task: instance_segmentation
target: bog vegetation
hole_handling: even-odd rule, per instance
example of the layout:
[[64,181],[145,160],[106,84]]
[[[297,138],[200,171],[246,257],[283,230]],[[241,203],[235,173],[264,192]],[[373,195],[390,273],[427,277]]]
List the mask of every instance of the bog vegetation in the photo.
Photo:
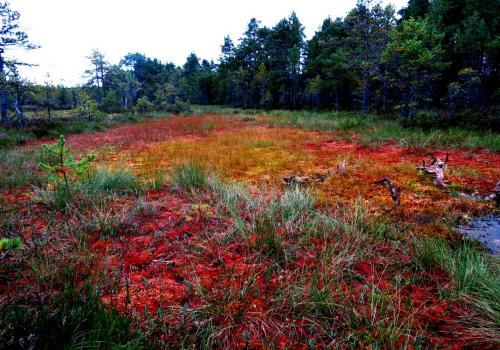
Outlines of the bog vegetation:
[[301,23],[295,13],[268,29],[252,18],[238,44],[225,37],[218,64],[190,55],[182,68],[133,52],[111,65],[99,51],[91,52],[87,85],[72,87],[33,84],[19,77],[18,63],[4,53],[14,47],[37,49],[19,27],[20,14],[0,2],[3,24],[0,33],[1,112],[0,147],[0,349],[195,349],[497,349],[500,345],[500,270],[498,260],[480,241],[462,238],[453,228],[483,215],[499,216],[500,183],[498,117],[498,1],[411,0],[401,12],[369,1],[360,1],[344,18],[326,19],[313,38],[305,42]]

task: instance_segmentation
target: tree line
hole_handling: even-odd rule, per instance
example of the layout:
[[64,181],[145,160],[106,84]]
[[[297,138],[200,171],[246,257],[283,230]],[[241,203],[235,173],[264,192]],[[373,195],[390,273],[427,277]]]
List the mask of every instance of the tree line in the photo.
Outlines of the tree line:
[[190,54],[182,67],[137,53],[128,54],[116,64],[110,64],[99,51],[93,51],[89,57],[89,68],[85,73],[87,84],[75,87],[29,84],[18,75],[17,62],[6,62],[3,57],[4,50],[12,46],[21,46],[28,49],[36,48],[18,28],[19,13],[10,10],[7,3],[0,4],[0,14],[3,19],[0,48],[2,122],[7,123],[16,116],[24,123],[23,107],[45,109],[50,118],[51,109],[74,109],[80,114],[90,116],[97,111],[110,112],[161,110],[173,112],[183,111],[190,104],[218,104],[246,108],[260,108],[353,110],[361,112],[400,116],[408,124],[466,124],[498,127],[499,103],[500,2],[496,0],[411,0],[398,14],[392,5],[384,6],[371,0],[359,0],[354,8],[343,18],[327,18],[312,38],[306,42],[302,25],[295,12],[272,27],[263,26],[255,17],[250,20],[243,35],[236,43],[228,36],[223,39],[218,63],[202,60],[194,53]]

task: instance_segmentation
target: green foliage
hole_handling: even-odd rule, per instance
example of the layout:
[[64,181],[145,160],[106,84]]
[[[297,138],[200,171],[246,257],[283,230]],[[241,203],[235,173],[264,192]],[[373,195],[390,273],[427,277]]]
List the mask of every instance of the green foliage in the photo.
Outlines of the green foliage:
[[393,73],[393,77],[394,81],[401,93],[401,97],[400,104],[394,107],[402,110],[403,115],[409,119],[413,118],[419,106],[432,101],[433,84],[439,77],[439,73],[448,65],[444,60],[444,51],[440,44],[444,35],[434,32],[428,20],[416,20],[412,18],[404,22],[399,28],[391,30],[391,40],[384,51],[383,58],[383,62],[387,64],[393,64],[396,68]]
[[189,113],[191,110],[191,106],[189,103],[185,102],[180,98],[176,96],[174,104],[168,104],[166,109],[167,111],[175,114],[184,113]]
[[91,172],[87,177],[81,179],[80,184],[82,192],[92,194],[101,192],[102,193],[108,193],[112,192],[125,194],[126,193],[132,193],[140,191],[140,183],[135,175],[130,169],[118,168],[113,170],[109,170],[106,168],[98,168],[95,172]]
[[49,174],[49,178],[58,188],[62,178],[64,182],[66,192],[70,193],[70,187],[71,175],[81,176],[90,169],[90,163],[95,159],[95,155],[87,155],[77,162],[71,154],[71,149],[65,146],[66,142],[64,136],[60,135],[58,142],[52,145],[43,145],[44,151],[54,159],[53,165],[43,162],[39,162],[39,167],[44,170]]
[[478,109],[481,105],[481,78],[477,71],[471,68],[465,68],[460,71],[458,75],[458,81],[450,83],[448,86],[448,93],[446,98],[446,102],[448,117],[450,121],[454,120],[464,123],[468,123],[472,125],[477,122],[477,118],[479,113]]
[[0,149],[8,149],[26,143],[26,142],[34,139],[35,135],[31,131],[22,129],[6,129],[0,128]]
[[132,322],[127,318],[101,304],[99,292],[87,287],[77,291],[73,285],[68,284],[62,293],[41,302],[13,300],[2,307],[0,315],[0,343],[8,349],[23,347],[42,349],[143,349],[152,346],[145,335],[132,329]]
[[315,78],[310,80],[306,88],[306,92],[311,95],[312,101],[313,99],[313,104],[316,108],[320,106],[320,95],[323,82],[321,77],[318,73]]
[[411,18],[423,18],[427,13],[429,9],[430,1],[431,0],[409,0],[408,5],[399,12],[403,19],[407,20]]
[[101,131],[105,129],[107,125],[112,124],[112,122],[108,122],[99,120],[86,120],[78,119],[80,120],[64,121],[55,121],[49,125],[42,127],[43,129],[39,131],[41,136],[46,135],[54,137],[58,137],[62,134],[78,134],[86,132]]
[[418,239],[414,243],[416,258],[423,268],[428,269],[432,269],[438,267],[449,273],[454,283],[452,287],[453,291],[461,295],[466,295],[473,298],[475,301],[474,305],[479,309],[483,317],[493,324],[496,328],[497,335],[500,324],[500,302],[498,294],[498,290],[500,290],[500,266],[495,258],[480,250],[475,243],[466,242],[455,247],[451,246],[443,239],[435,238],[433,239]]
[[75,114],[76,114],[81,117],[87,117],[89,121],[90,120],[98,113],[98,105],[92,100],[91,100],[89,96],[85,94],[81,98],[81,103],[75,110]]
[[[91,170],[84,176],[77,177],[70,185],[71,193],[67,191],[66,186],[56,186],[47,190],[41,189],[37,189],[34,193],[35,198],[42,200],[52,208],[61,209],[67,209],[71,207],[75,209],[84,210],[91,209],[103,215],[97,215],[107,221],[106,215],[114,215],[111,209],[102,204],[107,201],[109,196],[111,199],[121,195],[140,195],[142,188],[141,184],[135,175],[129,170],[119,169],[111,170],[104,168],[99,168],[96,170]],[[113,216],[109,220],[116,220]],[[119,221],[121,219],[115,218]]]
[[137,112],[140,113],[147,115],[154,110],[154,104],[145,96],[138,99],[135,107]]
[[[2,102],[0,105],[0,124],[8,125],[10,122],[7,109],[8,105],[7,85],[6,66],[10,65],[16,70],[15,66],[21,64],[11,59],[7,60],[9,49],[18,48],[29,50],[38,48],[38,46],[33,44],[29,41],[28,36],[21,28],[20,21],[20,13],[10,8],[10,3],[6,1],[0,3],[0,17],[2,20],[2,28],[0,32],[0,90],[2,93]],[[15,74],[16,85],[17,85],[15,94],[17,110],[16,111],[18,116],[21,116],[21,125],[25,123],[19,99],[21,94],[19,93],[22,85],[18,75]]]
[[[414,126],[409,127],[408,122],[397,120],[383,119],[368,115],[364,116],[359,114],[343,112],[325,113],[303,111],[299,112],[281,111],[271,111],[269,115],[274,116],[271,125],[286,125],[305,129],[331,132],[338,131],[354,131],[360,133],[360,142],[368,144],[378,144],[382,142],[393,141],[402,146],[408,146],[420,148],[437,147],[460,147],[470,149],[483,148],[500,151],[500,135],[493,131],[483,131],[471,128],[460,128],[456,127],[438,128],[434,126],[436,121],[431,119],[437,116],[432,112],[420,113],[416,116],[432,120],[423,122],[428,128]],[[349,140],[350,134],[339,135]]]
[[42,186],[46,183],[46,176],[37,169],[37,159],[41,158],[40,152],[34,151],[29,152],[17,150],[0,150],[0,188],[14,188],[29,184],[29,185]]
[[7,238],[1,238],[0,241],[0,252],[4,252],[20,248],[22,245],[22,241],[20,237],[16,237],[11,239]]
[[205,167],[197,163],[184,163],[183,165],[177,166],[173,169],[173,183],[175,187],[183,190],[187,192],[194,191],[194,192],[198,191],[206,185],[208,180],[208,173]]

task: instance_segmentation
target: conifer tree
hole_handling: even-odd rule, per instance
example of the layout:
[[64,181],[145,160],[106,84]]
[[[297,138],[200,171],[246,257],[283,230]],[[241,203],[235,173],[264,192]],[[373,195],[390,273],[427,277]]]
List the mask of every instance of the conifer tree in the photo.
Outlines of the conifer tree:
[[71,154],[71,148],[65,146],[66,141],[63,135],[60,135],[58,141],[52,145],[43,145],[43,148],[46,153],[54,158],[53,165],[43,162],[39,162],[39,167],[49,173],[49,180],[57,186],[62,182],[67,193],[71,193],[70,186],[72,180],[71,176],[73,175],[78,176],[83,174],[90,169],[90,162],[95,161],[95,155],[87,155],[77,162]]
[[5,125],[9,123],[9,119],[7,115],[8,103],[7,79],[5,71],[6,65],[6,59],[5,55],[7,50],[17,47],[29,50],[35,49],[39,47],[30,42],[26,33],[20,29],[20,13],[11,9],[9,2],[0,2],[0,17],[1,21],[0,26],[0,105],[1,124]]

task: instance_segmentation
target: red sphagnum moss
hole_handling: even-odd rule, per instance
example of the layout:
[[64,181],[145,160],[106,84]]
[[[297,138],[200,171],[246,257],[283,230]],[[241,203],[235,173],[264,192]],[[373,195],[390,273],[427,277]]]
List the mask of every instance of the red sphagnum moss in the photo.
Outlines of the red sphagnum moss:
[[[442,300],[440,290],[452,282],[443,271],[422,272],[412,269],[411,247],[402,250],[398,242],[373,239],[358,248],[370,251],[358,259],[354,253],[347,266],[334,266],[334,255],[339,246],[352,243],[347,236],[342,243],[319,237],[302,246],[284,266],[269,258],[262,258],[258,248],[261,232],[250,233],[246,238],[225,239],[233,234],[233,221],[212,211],[208,217],[194,213],[191,202],[181,194],[164,189],[146,191],[143,200],[156,206],[153,214],[135,214],[127,228],[107,238],[96,228],[89,243],[92,257],[80,264],[75,279],[89,274],[104,275],[107,282],[102,290],[102,302],[119,312],[139,319],[141,327],[150,328],[156,321],[165,323],[169,330],[155,334],[167,345],[175,348],[180,335],[211,326],[218,330],[213,336],[225,347],[255,349],[274,347],[284,349],[326,348],[335,345],[335,336],[363,338],[356,346],[368,348],[371,340],[390,339],[395,347],[413,348],[417,337],[437,348],[458,349],[471,346],[459,317],[470,312],[464,303]],[[449,228],[439,222],[446,216],[457,217],[485,212],[490,204],[467,201],[435,187],[429,178],[419,175],[415,167],[430,156],[430,151],[397,146],[391,143],[373,147],[330,139],[331,135],[288,128],[270,128],[263,125],[245,124],[239,119],[221,116],[207,116],[155,120],[112,128],[105,132],[70,136],[67,144],[80,151],[96,150],[103,165],[115,166],[123,162],[144,179],[163,167],[167,168],[186,160],[201,161],[223,178],[282,189],[282,177],[291,174],[308,175],[333,169],[345,159],[347,166],[345,175],[335,173],[323,183],[310,189],[319,199],[319,207],[327,211],[337,204],[346,208],[360,200],[373,218],[387,217],[411,228],[411,234],[452,236]],[[472,153],[456,149],[431,152],[439,157],[449,153],[450,166],[446,176],[456,191],[488,193],[500,176],[500,154],[480,150]],[[33,202],[28,187],[1,193],[7,210],[2,215],[16,215],[16,225],[22,228],[23,240],[29,244],[49,231],[57,245],[49,245],[45,254],[60,254],[70,238],[51,230],[56,226],[45,219],[43,204]],[[402,188],[402,204],[389,214],[384,210],[392,204],[387,189],[372,185],[373,181],[387,175]],[[44,288],[32,280],[20,278],[0,287],[1,294],[15,293],[17,289]],[[298,240],[283,229],[276,232],[285,248]],[[333,261],[325,261],[323,252],[331,249]],[[349,272],[349,279],[336,272],[335,267]],[[310,310],[308,304],[323,305],[322,310]],[[320,276],[337,276],[335,284]],[[317,302],[322,295],[330,298],[323,304]],[[116,206],[127,206],[126,202],[116,202]],[[45,140],[27,146],[37,146]],[[382,329],[392,335],[381,334]]]

